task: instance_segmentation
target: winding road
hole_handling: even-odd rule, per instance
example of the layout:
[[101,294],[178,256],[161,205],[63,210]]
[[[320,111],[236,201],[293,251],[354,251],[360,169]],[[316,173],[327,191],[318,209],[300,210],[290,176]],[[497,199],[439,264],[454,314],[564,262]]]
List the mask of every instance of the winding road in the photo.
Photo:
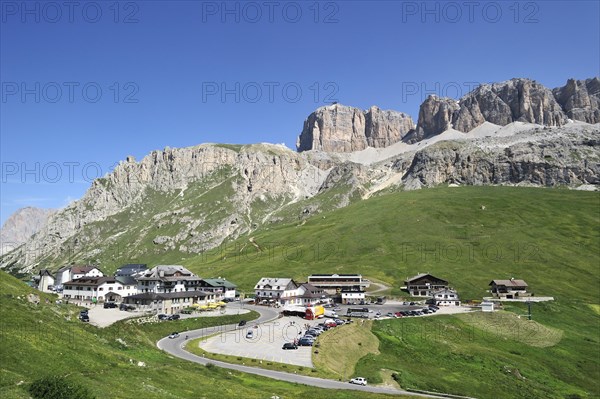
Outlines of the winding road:
[[[236,330],[237,324],[226,325],[188,331],[174,339],[163,338],[157,342],[157,347],[162,350],[176,357],[204,365],[211,363],[216,366],[288,382],[297,383],[321,388],[332,389],[341,389],[362,391],[375,393],[395,395],[402,395],[433,398],[442,398],[442,396],[421,394],[407,391],[390,388],[373,386],[360,386],[338,381],[289,373],[235,364],[209,359],[190,353],[184,349],[186,342],[186,334],[189,340],[208,336],[216,333]],[[264,323],[278,318],[279,312],[271,308],[245,305],[237,305],[254,310],[260,314],[260,317],[248,323],[249,325]]]

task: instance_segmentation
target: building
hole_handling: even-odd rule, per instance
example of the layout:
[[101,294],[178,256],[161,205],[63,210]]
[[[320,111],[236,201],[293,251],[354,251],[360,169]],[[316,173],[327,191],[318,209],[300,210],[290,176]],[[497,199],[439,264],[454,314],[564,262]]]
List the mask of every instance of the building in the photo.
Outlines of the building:
[[63,284],[70,281],[84,277],[100,277],[104,275],[101,270],[94,266],[86,265],[87,266],[79,265],[67,265],[59,268],[55,275],[54,284],[55,288],[59,291],[63,289]]
[[52,292],[54,287],[55,279],[53,275],[46,269],[42,269],[44,270],[40,270],[39,275],[37,279],[38,283],[37,286],[38,290],[45,292]]
[[322,303],[328,302],[329,300],[324,290],[316,287],[309,283],[304,283],[299,285],[296,291],[295,304],[306,306],[310,306]]
[[219,299],[224,298],[234,299],[236,296],[236,290],[237,286],[229,281],[223,278],[219,277],[220,278],[215,278],[201,279],[199,285],[199,286],[202,291],[216,293]]
[[79,279],[85,277],[101,277],[105,275],[101,270],[94,266],[72,266],[70,270],[70,276],[71,280]]
[[342,304],[359,304],[363,303],[364,305],[365,297],[365,292],[355,292],[349,291],[347,292],[341,292],[340,297],[339,297]]
[[150,292],[157,293],[166,293],[190,291],[199,291],[201,278],[182,266],[178,265],[159,265],[149,270],[146,270],[141,276],[137,277],[138,285],[138,293],[145,293]]
[[411,296],[420,297],[429,297],[433,296],[433,293],[440,290],[449,288],[448,281],[438,278],[428,273],[422,273],[410,278],[405,279],[405,287],[403,287]]
[[121,302],[123,298],[137,293],[137,285],[134,279],[130,277],[115,277],[104,276],[100,277],[84,277],[69,281],[63,284],[63,298],[84,301],[94,302],[98,301],[103,302]]
[[115,277],[126,276],[131,276],[133,277],[140,276],[148,270],[147,265],[145,264],[126,264],[117,269],[115,273]]
[[499,298],[510,299],[516,299],[520,297],[528,297],[533,294],[527,292],[528,287],[527,283],[523,280],[519,280],[512,278],[509,280],[492,280],[489,285],[491,287],[491,291],[492,295]]
[[55,276],[55,282],[54,284],[57,289],[62,289],[63,283],[72,280],[71,275],[71,266],[64,266],[60,268],[59,268]]
[[481,303],[481,306],[482,312],[493,312],[494,310],[494,303],[492,302],[487,302],[485,301]]
[[330,295],[338,294],[342,292],[363,292],[369,287],[370,282],[362,277],[360,274],[314,274],[308,277],[308,282],[315,287],[323,289]]
[[299,285],[290,278],[273,278],[267,277],[262,279],[254,286],[256,303],[279,305],[285,306],[289,304],[295,304]]
[[431,302],[437,306],[460,306],[461,302],[458,294],[455,290],[446,288],[438,291],[434,292]]
[[139,310],[165,314],[171,314],[178,313],[187,308],[192,306],[205,305],[216,300],[214,293],[209,293],[202,291],[181,291],[179,292],[160,293],[152,292],[148,292],[140,293],[123,298],[124,303],[135,306]]

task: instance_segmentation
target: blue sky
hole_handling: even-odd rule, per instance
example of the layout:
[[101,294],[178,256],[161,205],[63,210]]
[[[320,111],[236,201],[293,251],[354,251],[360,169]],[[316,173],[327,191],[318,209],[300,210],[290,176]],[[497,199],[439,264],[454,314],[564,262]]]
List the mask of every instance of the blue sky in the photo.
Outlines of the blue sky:
[[305,117],[313,110],[332,101],[364,108],[374,105],[411,114],[416,123],[419,105],[429,93],[459,98],[477,83],[501,81],[516,77],[530,77],[551,88],[563,85],[568,78],[586,78],[600,75],[600,10],[598,1],[449,2],[395,1],[243,1],[166,1],[26,2],[1,0],[0,5],[0,78],[2,89],[0,102],[1,222],[21,206],[58,208],[82,196],[93,178],[109,171],[115,163],[132,154],[137,160],[156,148],[189,146],[205,142],[249,143],[258,142],[284,143],[292,149]]

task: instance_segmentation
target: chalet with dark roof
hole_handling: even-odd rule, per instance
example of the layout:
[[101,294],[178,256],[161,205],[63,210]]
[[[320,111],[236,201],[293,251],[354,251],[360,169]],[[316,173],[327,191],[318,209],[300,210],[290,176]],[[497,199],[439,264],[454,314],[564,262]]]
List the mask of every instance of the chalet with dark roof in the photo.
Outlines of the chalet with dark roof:
[[442,279],[434,276],[428,273],[421,273],[406,279],[404,288],[411,296],[420,297],[432,297],[434,292],[449,288],[448,281]]
[[532,295],[532,294],[528,292],[528,284],[523,280],[512,278],[508,280],[492,280],[489,284],[492,295],[499,298],[510,299],[517,299],[521,297],[528,297]]

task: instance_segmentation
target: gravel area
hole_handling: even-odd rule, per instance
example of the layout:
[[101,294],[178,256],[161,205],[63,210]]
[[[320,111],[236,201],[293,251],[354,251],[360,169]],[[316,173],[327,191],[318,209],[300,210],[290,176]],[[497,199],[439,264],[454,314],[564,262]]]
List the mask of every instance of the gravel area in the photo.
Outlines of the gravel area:
[[[323,320],[304,320],[297,317],[283,317],[270,322],[257,325],[251,322],[235,331],[221,333],[200,342],[199,346],[209,352],[275,362],[308,367],[313,367],[311,353],[314,348],[309,346],[301,346],[294,350],[282,350],[283,343],[294,341],[293,339],[302,336],[307,329],[305,325],[316,325]],[[247,331],[252,331],[253,338],[247,338]]]

